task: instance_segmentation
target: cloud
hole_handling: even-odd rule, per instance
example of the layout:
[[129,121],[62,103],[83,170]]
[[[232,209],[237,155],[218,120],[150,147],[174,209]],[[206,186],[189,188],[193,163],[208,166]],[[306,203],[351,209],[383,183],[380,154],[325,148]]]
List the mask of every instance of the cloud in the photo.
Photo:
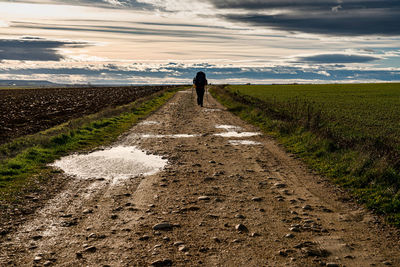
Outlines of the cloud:
[[155,8],[152,5],[139,0],[140,1],[134,0],[14,0],[10,2],[32,3],[47,4],[60,4],[78,6],[89,6],[94,7],[92,6],[107,8],[120,8],[127,9],[125,8],[144,10],[151,10]]
[[209,0],[217,8],[227,11],[222,17],[230,21],[245,23],[252,25],[287,31],[295,31],[309,33],[332,35],[400,35],[400,2],[397,0],[349,0],[345,1],[327,0],[318,1],[304,0],[292,1],[294,0],[272,0],[268,1],[260,0]]
[[300,57],[299,60],[300,62],[321,63],[319,64],[347,63],[365,63],[376,60],[380,60],[381,58],[373,56],[367,55],[360,55],[340,54],[317,54],[319,55],[315,55]]
[[71,48],[84,47],[89,46],[89,44],[84,42],[70,41],[50,40],[38,37],[31,37],[27,36],[19,39],[0,39],[0,60],[17,60],[40,61],[58,61],[64,58],[59,52],[58,49],[67,47]]
[[244,83],[248,82],[255,83],[281,83],[306,81],[313,82],[352,82],[357,80],[358,82],[369,81],[392,81],[399,80],[400,70],[368,69],[338,67],[333,64],[324,66],[309,66],[305,65],[299,66],[281,66],[283,65],[254,67],[210,64],[211,63],[186,63],[180,62],[156,63],[129,63],[121,64],[115,63],[77,64],[73,64],[62,62],[56,62],[52,67],[47,64],[38,62],[34,65],[30,64],[18,64],[13,68],[9,66],[7,68],[0,65],[0,78],[15,77],[40,77],[55,82],[61,82],[66,83],[70,82],[68,77],[80,77],[81,82],[85,82],[109,84],[123,84],[130,83],[143,84],[190,83],[197,72],[202,71],[206,72],[208,80],[212,83]]
[[9,27],[9,24],[5,21],[0,20],[0,28],[3,27]]
[[189,28],[174,29],[157,27],[152,28],[140,27],[114,26],[88,25],[83,26],[50,24],[33,23],[17,22],[13,22],[11,27],[15,27],[35,29],[55,30],[59,30],[87,32],[114,33],[137,35],[164,36],[172,37],[189,38],[199,38],[199,42],[203,38],[211,38],[219,40],[226,40],[233,39],[233,37],[228,35],[222,35],[218,33],[212,32],[205,30],[197,30],[195,31]]

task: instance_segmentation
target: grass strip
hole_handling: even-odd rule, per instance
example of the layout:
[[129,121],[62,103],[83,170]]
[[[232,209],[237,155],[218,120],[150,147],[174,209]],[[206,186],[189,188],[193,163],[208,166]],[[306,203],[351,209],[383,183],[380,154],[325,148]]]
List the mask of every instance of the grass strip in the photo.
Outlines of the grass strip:
[[[400,176],[396,156],[398,152],[395,147],[384,147],[384,151],[378,149],[380,143],[378,139],[374,146],[368,145],[342,143],[328,133],[329,122],[325,121],[318,110],[313,111],[304,106],[305,112],[303,117],[299,117],[292,114],[293,110],[288,109],[287,103],[269,102],[261,100],[257,97],[253,97],[224,86],[219,86],[210,90],[211,94],[230,111],[244,120],[259,127],[263,132],[276,138],[290,152],[299,156],[313,169],[350,191],[356,199],[378,214],[384,215],[388,222],[393,225],[400,226]],[[280,108],[281,104],[285,108]],[[299,110],[298,106],[294,109]]]
[[130,129],[134,124],[159,108],[175,95],[175,93],[184,88],[176,88],[159,92],[126,105],[107,109],[101,112],[80,118],[58,126],[34,135],[19,138],[9,143],[0,146],[0,152],[2,156],[0,163],[0,203],[8,203],[17,202],[21,199],[21,195],[34,191],[45,178],[48,179],[54,171],[46,166],[55,160],[72,152],[81,151],[89,151],[101,145],[107,145],[113,142],[124,132]]

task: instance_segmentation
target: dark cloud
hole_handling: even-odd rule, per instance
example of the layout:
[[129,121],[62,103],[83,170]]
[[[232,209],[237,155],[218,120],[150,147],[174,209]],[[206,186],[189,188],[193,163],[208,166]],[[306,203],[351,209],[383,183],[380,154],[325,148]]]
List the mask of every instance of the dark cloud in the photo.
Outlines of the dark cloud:
[[[245,0],[210,0],[217,8],[229,10],[229,14],[222,16],[227,20],[282,30],[333,35],[400,35],[400,1],[396,0],[324,0],[320,1],[302,0]],[[240,12],[235,12],[235,10],[240,10]]]
[[49,40],[37,37],[24,37],[20,39],[0,39],[0,60],[20,60],[43,61],[57,61],[62,60],[63,56],[59,54],[57,49],[65,47],[84,47],[89,45],[88,43],[69,41],[65,41]]
[[[114,26],[108,26],[88,25],[82,26],[68,25],[48,24],[34,23],[16,22],[12,22],[12,27],[28,28],[35,29],[58,30],[90,32],[117,33],[129,34],[136,35],[150,35],[165,36],[185,38],[191,39],[194,38],[211,38],[221,40],[233,39],[233,36],[222,35],[208,31],[204,30],[200,31],[201,30],[194,31],[190,29],[175,30],[162,28],[146,28],[136,27]],[[200,43],[201,39],[199,39]]]
[[377,57],[366,55],[357,55],[337,54],[318,54],[320,55],[315,55],[298,58],[302,62],[320,63],[322,64],[343,63],[364,63],[372,61],[382,59]]

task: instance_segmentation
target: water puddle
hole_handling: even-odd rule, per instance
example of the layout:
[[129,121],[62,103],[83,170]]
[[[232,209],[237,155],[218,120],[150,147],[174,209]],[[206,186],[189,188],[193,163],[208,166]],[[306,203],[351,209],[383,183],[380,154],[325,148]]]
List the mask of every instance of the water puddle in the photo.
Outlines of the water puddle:
[[214,112],[223,111],[221,109],[215,108],[204,108],[203,111],[206,112]]
[[248,140],[229,140],[229,143],[232,145],[261,145],[262,143],[254,141]]
[[226,137],[226,138],[235,137],[239,138],[242,137],[250,137],[260,135],[262,134],[258,132],[237,132],[243,129],[242,128],[238,126],[230,125],[216,125],[215,127],[218,129],[223,129],[227,131],[223,133],[218,133],[214,134],[215,136]]
[[78,154],[67,156],[50,165],[62,169],[66,174],[75,176],[81,179],[103,178],[103,179],[112,181],[112,183],[116,183],[121,180],[127,179],[141,175],[152,175],[164,168],[167,164],[167,160],[163,159],[159,156],[149,154],[133,146],[119,146],[100,151],[96,151],[88,154]]
[[229,138],[232,137],[238,138],[245,137],[249,137],[261,135],[261,133],[255,132],[237,132],[231,131],[233,132],[218,133],[213,135],[217,136]]
[[238,126],[230,125],[216,125],[215,128],[219,129],[223,129],[228,131],[235,130],[241,130],[242,128]]
[[167,135],[157,134],[137,134],[139,135],[135,135],[139,138],[189,138],[198,137],[201,135],[197,134],[171,134]]
[[138,124],[139,125],[155,125],[160,124],[160,122],[154,121],[143,121]]

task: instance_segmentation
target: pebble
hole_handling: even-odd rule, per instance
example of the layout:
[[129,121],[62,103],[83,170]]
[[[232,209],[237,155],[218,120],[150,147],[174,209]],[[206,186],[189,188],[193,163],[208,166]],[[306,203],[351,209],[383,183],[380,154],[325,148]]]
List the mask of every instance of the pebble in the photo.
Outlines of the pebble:
[[389,261],[384,261],[383,260],[382,264],[389,266],[393,264]]
[[212,238],[214,242],[219,243],[222,241],[217,237],[214,237]]
[[295,236],[291,233],[287,234],[283,237],[288,238],[294,238]]
[[185,243],[182,241],[177,241],[173,243],[173,245],[178,247],[179,246],[183,245]]
[[255,232],[251,233],[250,237],[251,236],[252,237],[257,237],[262,235],[258,234],[260,233]]
[[97,251],[97,248],[95,246],[91,246],[87,248],[83,251],[86,252],[93,253]]
[[184,245],[180,245],[178,249],[179,251],[184,252],[188,251],[188,248]]
[[84,211],[83,209],[83,214],[86,214],[93,213],[93,210],[91,209],[85,209]]
[[148,235],[144,235],[140,237],[139,240],[141,241],[145,241],[149,239],[150,237]]
[[262,200],[262,198],[260,197],[254,197],[250,200],[257,202],[263,201]]
[[289,256],[288,255],[286,251],[284,250],[280,250],[278,253],[278,255],[285,257]]
[[43,236],[39,235],[35,235],[37,236],[33,236],[32,239],[36,241],[43,238]]
[[203,201],[211,200],[210,199],[210,197],[208,196],[202,196],[198,197],[198,200]]
[[42,260],[42,257],[40,256],[36,256],[34,259],[35,262],[38,262]]
[[288,229],[291,231],[294,232],[300,232],[300,228],[298,227],[292,227]]
[[313,210],[311,206],[310,205],[306,205],[301,208],[304,210],[309,210],[309,211]]
[[235,214],[235,218],[244,219],[245,219],[245,216],[241,214],[237,214],[236,216]]
[[173,226],[172,224],[168,223],[161,223],[157,224],[153,226],[153,230],[172,230]]
[[247,227],[245,225],[241,224],[237,224],[235,227],[235,229],[241,232],[247,232],[249,231]]
[[172,266],[173,263],[172,260],[168,259],[163,259],[161,260],[157,260],[151,263],[150,265],[152,266],[159,267],[168,266]]
[[277,188],[285,188],[287,185],[283,183],[276,183],[273,185]]
[[46,263],[45,261],[43,265],[45,266],[49,266],[53,263],[50,261],[46,261]]

